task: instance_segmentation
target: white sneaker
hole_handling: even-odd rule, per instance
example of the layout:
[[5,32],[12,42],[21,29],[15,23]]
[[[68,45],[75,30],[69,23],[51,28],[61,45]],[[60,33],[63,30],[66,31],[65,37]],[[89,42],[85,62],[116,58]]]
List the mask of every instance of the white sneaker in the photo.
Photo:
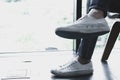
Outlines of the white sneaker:
[[102,35],[109,32],[110,30],[109,26],[108,26],[107,22],[104,18],[98,19],[95,18],[87,15],[79,19],[74,23],[66,26],[57,28],[55,32],[57,35],[65,38],[73,39],[77,39],[91,36],[97,36]]
[[56,69],[51,70],[51,73],[55,75],[55,76],[62,77],[73,77],[77,76],[84,75],[92,74],[93,72],[92,62],[90,62],[87,64],[81,64],[76,60],[72,60],[74,61],[71,61],[66,64],[62,66],[60,66]]

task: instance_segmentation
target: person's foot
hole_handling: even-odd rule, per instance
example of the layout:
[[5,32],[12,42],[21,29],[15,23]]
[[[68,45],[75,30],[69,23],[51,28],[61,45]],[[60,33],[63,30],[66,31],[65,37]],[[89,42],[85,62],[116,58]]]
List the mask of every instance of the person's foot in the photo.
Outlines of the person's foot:
[[92,62],[90,62],[86,64],[81,64],[77,61],[79,60],[74,59],[76,60],[73,60],[64,65],[60,66],[56,69],[51,70],[51,73],[58,77],[72,77],[84,75],[92,74],[93,73],[93,69]]
[[57,35],[64,38],[72,39],[76,39],[88,37],[93,36],[99,36],[109,32],[110,30],[110,29],[105,19],[106,18],[101,18],[99,19],[92,17],[88,15],[85,15],[85,16],[79,19],[74,23],[73,24],[62,27],[57,28],[55,32],[56,34]]

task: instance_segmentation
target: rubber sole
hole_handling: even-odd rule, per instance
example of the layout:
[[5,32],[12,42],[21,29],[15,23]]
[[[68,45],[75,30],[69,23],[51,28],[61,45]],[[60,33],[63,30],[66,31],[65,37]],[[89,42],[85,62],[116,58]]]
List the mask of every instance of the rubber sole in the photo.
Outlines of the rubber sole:
[[54,74],[54,76],[59,77],[77,77],[87,75],[92,75],[93,74],[93,70],[88,70],[90,71],[87,70],[83,70],[85,71],[75,71],[74,73],[70,73],[69,72],[67,73],[66,73],[62,74],[64,73],[61,74],[53,72],[50,73]]
[[109,31],[98,32],[94,33],[79,33],[81,32],[77,33],[79,32],[75,32],[61,31],[57,31],[55,32],[56,34],[57,35],[64,38],[71,39],[75,39],[86,38],[94,36],[100,36],[105,34],[109,32]]

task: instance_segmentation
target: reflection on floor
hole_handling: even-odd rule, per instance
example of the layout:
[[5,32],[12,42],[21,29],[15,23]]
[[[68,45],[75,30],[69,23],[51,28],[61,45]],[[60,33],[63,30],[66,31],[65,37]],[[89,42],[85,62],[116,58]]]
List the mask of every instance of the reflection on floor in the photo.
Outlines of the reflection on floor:
[[70,51],[52,52],[40,52],[28,53],[10,54],[1,54],[0,57],[0,65],[1,63],[0,70],[0,80],[118,80],[120,79],[119,74],[120,76],[119,66],[120,68],[120,62],[118,62],[120,59],[120,54],[117,53],[119,52],[112,52],[112,53],[108,61],[106,62],[101,62],[101,57],[103,52],[99,50],[96,50],[94,53],[92,60],[93,62],[94,69],[94,73],[92,75],[82,76],[74,78],[59,78],[54,76],[50,73],[50,69],[58,65],[64,63],[62,62],[66,62],[73,57],[72,52]]

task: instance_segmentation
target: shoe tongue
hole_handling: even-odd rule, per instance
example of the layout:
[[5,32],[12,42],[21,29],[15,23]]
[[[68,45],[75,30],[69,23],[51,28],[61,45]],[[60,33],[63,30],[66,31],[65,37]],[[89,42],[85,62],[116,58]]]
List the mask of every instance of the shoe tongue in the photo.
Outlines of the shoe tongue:
[[86,15],[90,18],[95,19],[104,19],[102,18],[97,18],[93,16],[89,15]]
[[87,15],[87,17],[94,19],[98,19],[90,15]]
[[87,14],[87,15],[84,16],[79,19],[79,21],[84,20],[88,19],[87,20],[89,19],[90,20],[96,20],[96,18],[94,18],[94,17]]

